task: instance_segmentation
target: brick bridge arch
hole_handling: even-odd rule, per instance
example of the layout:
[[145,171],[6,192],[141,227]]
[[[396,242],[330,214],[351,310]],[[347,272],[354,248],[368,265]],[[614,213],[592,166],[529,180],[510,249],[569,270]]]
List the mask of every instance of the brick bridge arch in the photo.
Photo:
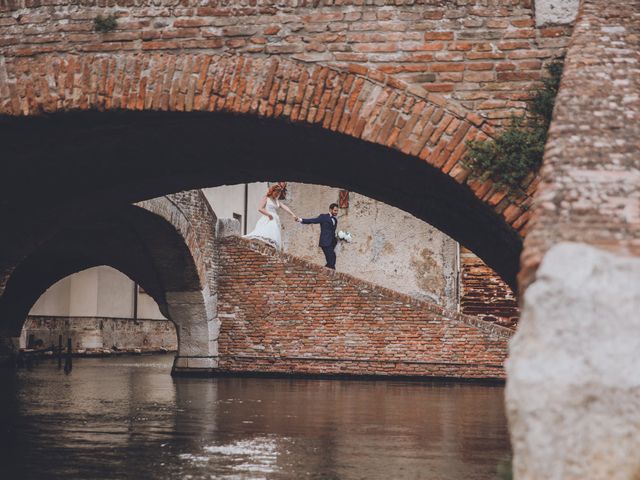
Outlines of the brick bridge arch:
[[[346,187],[397,206],[433,224],[477,253],[513,286],[530,199],[526,193],[516,199],[494,189],[490,182],[471,181],[462,163],[468,140],[486,138],[490,127],[432,95],[421,95],[401,82],[358,68],[343,71],[284,59],[258,59],[240,56],[182,55],[137,55],[114,58],[108,55],[50,56],[4,62],[6,82],[0,88],[5,127],[3,136],[19,163],[39,162],[46,157],[56,158],[56,169],[78,169],[74,174],[93,187],[102,181],[99,191],[124,190],[123,184],[138,183],[120,198],[132,202],[182,189],[258,180],[283,178]],[[6,179],[6,195],[16,195],[19,187],[34,186],[43,193],[51,188],[41,182],[52,180],[41,163],[29,174],[17,167]],[[106,155],[111,150],[111,175],[102,166],[85,172],[80,163]],[[158,157],[157,164],[148,163],[150,169],[119,165],[122,160],[132,164],[134,155]],[[57,185],[80,192],[84,187],[67,179]],[[37,134],[43,142],[30,146],[27,138]],[[107,200],[103,198],[93,198],[97,204]],[[209,148],[213,154],[205,160]]]
[[529,217],[525,214],[531,204],[529,196],[538,184],[529,179],[528,190],[517,198],[509,198],[505,192],[496,191],[492,183],[471,180],[463,162],[467,141],[487,139],[495,129],[482,118],[439,95],[430,93],[381,72],[357,65],[342,69],[296,61],[286,57],[260,58],[240,55],[174,54],[137,54],[132,55],[85,54],[76,56],[48,56],[25,59],[19,57],[0,64],[0,94],[0,115],[15,117],[75,111],[130,111],[225,112],[286,120],[293,123],[306,123],[392,149],[417,158],[469,188],[479,200],[488,204],[515,230],[522,231]]
[[138,205],[106,211],[90,220],[58,231],[15,268],[0,299],[0,337],[18,337],[30,309],[47,288],[57,281],[73,273],[95,266],[108,265],[121,271],[140,284],[157,303],[162,313],[175,324],[178,341],[178,352],[175,363],[175,370],[195,362],[192,367],[204,366],[211,367],[211,362],[217,351],[216,286],[213,246],[216,219],[200,191],[192,191],[142,202]]
[[[536,179],[528,179],[520,198],[509,198],[488,183],[472,182],[461,163],[466,141],[493,134],[493,126],[526,107],[527,91],[539,80],[546,62],[563,53],[571,27],[547,26],[530,0],[462,1],[394,0],[374,1],[292,0],[151,0],[102,2],[66,0],[6,0],[0,3],[0,114],[9,175],[3,178],[0,208],[12,234],[2,243],[2,268],[24,257],[52,228],[48,221],[51,215],[67,222],[90,213],[87,206],[134,202],[183,189],[255,180],[302,180],[351,188],[406,210],[440,228],[476,252],[513,286]],[[305,142],[297,139],[299,151],[281,152],[265,143],[279,141],[282,150],[312,127],[318,130]],[[112,14],[118,19],[113,32],[96,32],[94,18]],[[297,130],[262,127],[259,120],[301,127]],[[156,162],[137,160],[134,156],[156,155]],[[244,115],[240,118],[212,118],[222,113]],[[107,151],[117,177],[105,167]],[[41,213],[55,197],[59,207]],[[347,153],[370,156],[370,160],[348,158]],[[126,168],[118,163],[124,156],[133,165]],[[298,155],[298,164],[280,157]],[[82,117],[79,112],[97,112],[102,115]],[[203,159],[208,148],[216,158]],[[35,196],[25,201],[25,188]],[[321,142],[333,142],[334,149],[326,148]],[[20,220],[27,216],[32,219],[31,226]],[[237,167],[235,172],[221,172],[230,166]],[[200,139],[185,130],[199,131]],[[311,163],[326,163],[324,170]],[[242,143],[231,148],[229,140]],[[167,114],[181,112],[180,119]]]

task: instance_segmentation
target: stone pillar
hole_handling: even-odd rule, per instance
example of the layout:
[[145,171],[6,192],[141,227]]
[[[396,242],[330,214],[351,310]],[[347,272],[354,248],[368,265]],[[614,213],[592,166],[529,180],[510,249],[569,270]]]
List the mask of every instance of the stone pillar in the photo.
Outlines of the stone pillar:
[[[595,480],[640,479],[640,142],[640,34],[640,0],[581,0],[565,63],[545,151],[544,162],[526,236],[519,277],[523,299],[523,310],[518,332],[512,342],[507,368],[507,408],[514,452],[515,479],[522,480],[588,479]],[[535,2],[538,14],[543,3],[559,8],[572,2]]]
[[524,296],[524,306],[518,330],[510,345],[510,355],[507,364],[507,407],[514,453],[514,473],[517,480],[595,480],[640,479],[640,259],[623,256],[578,243],[560,243],[549,250]]
[[171,320],[175,322],[178,341],[178,352],[174,361],[172,375],[204,375],[212,373],[218,366],[218,340],[220,325],[217,316],[217,296],[209,293],[208,288],[203,291],[187,292],[167,292],[168,309]]
[[[168,292],[166,296],[169,316],[175,322],[178,341],[178,352],[174,361],[172,375],[210,375],[217,369],[219,361],[218,350],[218,340],[220,329],[220,322],[217,315],[217,293],[211,294],[208,288],[200,292]],[[216,237],[221,238],[240,234],[240,223],[235,219],[218,219],[216,226]]]

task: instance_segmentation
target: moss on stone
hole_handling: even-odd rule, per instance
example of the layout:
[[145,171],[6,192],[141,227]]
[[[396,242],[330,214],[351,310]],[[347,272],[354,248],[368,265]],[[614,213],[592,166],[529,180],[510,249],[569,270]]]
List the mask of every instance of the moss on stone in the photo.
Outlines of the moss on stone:
[[530,116],[513,116],[508,126],[497,136],[493,139],[484,141],[472,141],[467,143],[469,150],[465,159],[465,166],[471,170],[472,177],[483,181],[491,179],[499,189],[506,189],[514,194],[519,191],[524,180],[529,174],[538,170],[542,164],[543,154],[563,66],[562,62],[556,61],[547,66],[548,75],[544,78],[542,86],[535,91],[530,102]]
[[94,20],[94,27],[95,31],[103,33],[113,31],[117,26],[117,19],[114,15],[110,15],[103,17],[102,15],[98,15]]

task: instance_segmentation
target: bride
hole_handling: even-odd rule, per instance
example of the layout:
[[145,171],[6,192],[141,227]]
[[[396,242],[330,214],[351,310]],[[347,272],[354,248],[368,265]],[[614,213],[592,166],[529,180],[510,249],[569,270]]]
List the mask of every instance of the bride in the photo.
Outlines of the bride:
[[286,191],[286,183],[280,182],[271,186],[261,200],[258,210],[262,215],[256,224],[255,229],[243,237],[245,238],[261,240],[273,246],[278,250],[282,250],[281,231],[281,225],[280,218],[277,212],[278,208],[281,208],[297,219],[297,217],[287,206],[280,202],[280,198],[284,198]]

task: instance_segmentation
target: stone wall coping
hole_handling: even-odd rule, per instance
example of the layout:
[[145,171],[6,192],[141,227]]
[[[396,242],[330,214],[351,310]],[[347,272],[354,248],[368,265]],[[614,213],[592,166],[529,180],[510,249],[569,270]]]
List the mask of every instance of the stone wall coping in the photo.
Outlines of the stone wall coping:
[[[256,0],[252,1],[246,0],[215,0],[210,2],[211,7],[199,0],[112,0],[108,2],[97,0],[5,0],[0,5],[0,11],[12,11],[45,7],[71,6],[89,8],[104,8],[108,11],[120,7],[126,8],[131,6],[140,7],[165,8],[177,7],[184,8],[193,8],[202,7],[222,10],[241,7],[242,13],[261,12],[261,9],[285,8],[289,9],[302,8],[334,7],[341,8],[347,6],[362,6],[382,8],[392,6],[435,5],[442,2],[442,0]],[[509,6],[513,5],[513,0],[493,0],[493,4]]]
[[486,363],[468,362],[464,363],[458,362],[429,361],[409,360],[383,360],[371,358],[355,358],[333,357],[309,356],[291,356],[283,355],[279,356],[269,355],[232,355],[224,355],[225,358],[229,358],[249,360],[267,360],[271,361],[282,360],[305,361],[351,362],[366,363],[393,364],[430,365],[464,366],[485,367],[502,369],[504,365]]

